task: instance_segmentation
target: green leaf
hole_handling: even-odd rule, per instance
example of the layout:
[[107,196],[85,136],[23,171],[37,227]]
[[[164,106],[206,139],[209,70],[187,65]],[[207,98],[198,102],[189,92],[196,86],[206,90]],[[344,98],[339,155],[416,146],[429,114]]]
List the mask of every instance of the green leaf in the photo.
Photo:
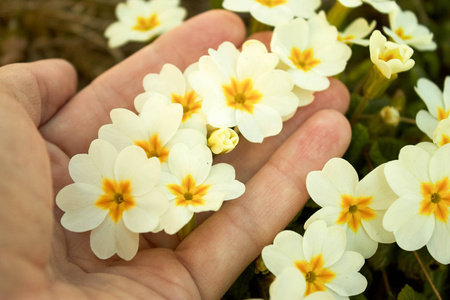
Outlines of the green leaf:
[[402,141],[398,139],[392,138],[379,138],[376,142],[372,144],[369,152],[369,156],[375,166],[380,165],[389,161],[398,159],[398,155],[400,151],[406,144]]
[[397,299],[400,300],[421,300],[426,298],[422,295],[418,293],[412,288],[408,285],[405,285],[398,295]]
[[370,265],[372,269],[377,270],[381,270],[387,268],[391,263],[395,262],[396,258],[396,253],[398,249],[398,247],[394,244],[379,244],[378,248],[376,252],[372,257],[367,260],[367,263]]
[[363,295],[365,294],[358,294],[360,295],[352,296],[349,298],[352,300],[367,300],[367,298]]
[[369,142],[369,135],[368,130],[366,126],[360,123],[356,123],[352,128],[352,139],[348,149],[344,156],[345,159],[353,165],[356,165],[358,161],[362,158],[363,154],[363,150]]

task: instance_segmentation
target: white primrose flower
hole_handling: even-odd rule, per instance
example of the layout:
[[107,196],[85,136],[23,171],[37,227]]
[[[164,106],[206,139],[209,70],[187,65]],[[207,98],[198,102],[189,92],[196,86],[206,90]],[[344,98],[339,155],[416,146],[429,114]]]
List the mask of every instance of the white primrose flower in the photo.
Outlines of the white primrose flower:
[[398,160],[388,162],[385,168],[385,176],[392,189],[398,196],[397,200],[388,208],[383,220],[383,226],[394,234],[398,245],[403,249],[409,251],[417,250],[426,245],[428,250],[434,259],[443,264],[450,264],[450,223],[449,219],[450,205],[450,166],[449,162],[450,152],[450,145],[444,145],[438,149],[431,155],[420,147],[410,145],[401,149]]
[[408,45],[401,45],[387,41],[386,37],[382,35],[380,31],[376,30],[371,35],[369,44],[371,61],[375,64],[382,74],[388,79],[390,79],[392,75],[397,73],[407,71],[413,67],[415,63],[411,58],[414,51]]
[[193,89],[204,98],[202,108],[207,116],[208,123],[217,128],[238,126],[240,133],[251,142],[262,142],[264,138],[278,134],[282,128],[282,118],[291,115],[296,111],[298,104],[298,99],[292,92],[293,84],[288,72],[274,69],[278,63],[278,56],[272,53],[268,53],[266,47],[259,41],[249,41],[244,44],[241,54],[231,42],[225,42],[219,46],[218,51],[209,49],[209,56],[201,57],[199,63],[199,71],[193,72],[189,78]]
[[370,24],[363,18],[358,18],[349,25],[346,28],[343,32],[339,32],[338,40],[347,44],[355,44],[363,46],[369,46],[369,40],[364,38],[368,36],[374,29],[376,25],[376,21],[372,21]]
[[375,8],[378,11],[382,13],[388,13],[391,11],[396,9],[397,5],[395,1],[385,0],[338,0],[341,4],[347,7],[351,7],[351,8],[360,6],[364,3],[363,2],[368,4]]
[[371,257],[376,251],[379,243],[391,243],[395,241],[393,234],[385,230],[382,225],[383,216],[390,205],[397,197],[389,187],[384,176],[384,165],[379,166],[359,181],[357,173],[350,163],[340,158],[334,158],[326,163],[322,171],[313,171],[308,174],[306,182],[307,189],[312,199],[322,207],[305,222],[306,229],[316,220],[324,220],[329,225],[339,225],[344,229],[347,235],[347,250],[357,251],[367,258]]
[[271,50],[278,55],[283,63],[289,66],[288,72],[291,76],[296,86],[308,91],[319,91],[327,89],[331,85],[327,76],[333,76],[343,71],[351,54],[351,48],[337,40],[338,34],[336,27],[329,25],[327,21],[320,15],[316,15],[307,21],[301,18],[298,18],[290,22],[279,25],[275,27],[271,43]]
[[144,149],[148,157],[157,157],[162,164],[167,162],[170,150],[176,143],[183,143],[187,145],[191,148],[199,144],[206,144],[206,136],[194,129],[179,129],[183,113],[183,109],[181,105],[176,103],[170,103],[160,95],[152,95],[145,103],[142,108],[141,114],[137,115],[131,111],[121,108],[112,110],[110,114],[113,123],[102,126],[99,131],[99,138],[107,141],[111,143],[119,150],[131,145],[135,145]]
[[187,13],[185,9],[179,6],[180,0],[153,0],[149,1],[139,0],[127,0],[127,3],[119,3],[115,11],[118,21],[110,25],[105,32],[105,36],[109,39],[108,43],[109,47],[113,48],[118,47],[130,41],[135,41],[142,42],[147,41],[181,24]]
[[75,182],[63,188],[56,197],[56,205],[65,212],[61,220],[61,224],[70,231],[81,232],[92,230],[90,237],[90,243],[93,251],[100,259],[106,259],[117,253],[122,259],[131,260],[137,252],[139,243],[139,233],[154,231],[159,224],[160,217],[169,207],[168,198],[155,186],[160,177],[160,164],[157,158],[148,159],[145,153],[139,146],[129,146],[119,153],[114,146],[103,140],[94,140],[90,146],[88,154],[77,154],[70,160],[69,167],[70,175]]
[[443,91],[435,84],[429,80],[424,78],[419,79],[415,88],[416,92],[425,103],[429,111],[423,110],[419,111],[416,116],[416,122],[419,129],[433,139],[433,135],[439,121],[448,118],[450,111],[450,75],[445,78]]
[[[283,294],[279,286],[285,286],[284,296],[290,293],[297,296],[303,290],[305,299],[317,293],[323,292],[335,299],[343,300],[363,292],[367,286],[367,280],[358,272],[364,264],[364,259],[361,254],[351,251],[345,251],[346,237],[344,230],[337,226],[328,227],[324,221],[316,221],[307,228],[303,237],[295,232],[287,230],[281,232],[275,237],[273,245],[266,246],[262,251],[262,257],[266,266],[276,277],[279,282],[270,288],[271,295],[278,296]],[[294,299],[294,297],[288,298],[280,296],[279,299]],[[302,289],[303,284],[306,284],[306,289]],[[313,297],[313,299],[327,299],[323,298]]]
[[273,26],[289,21],[296,17],[308,18],[313,16],[316,10],[321,4],[321,0],[224,0],[223,5],[225,9],[237,12],[249,12],[254,18],[260,22]]
[[433,135],[433,142],[439,147],[441,147],[445,145],[450,143],[450,118],[445,118],[447,119],[444,119],[439,122]]
[[146,92],[139,95],[135,98],[135,106],[137,111],[140,113],[144,104],[153,94],[159,94],[165,96],[169,103],[178,103],[182,105],[183,109],[183,116],[180,128],[190,128],[198,130],[206,135],[206,117],[201,108],[203,98],[196,93],[189,84],[188,77],[192,72],[198,70],[198,65],[195,63],[188,67],[184,72],[184,74],[175,66],[171,64],[165,64],[159,74],[149,74],[144,77],[143,85]]
[[170,206],[169,210],[161,217],[161,221],[157,230],[163,230],[169,234],[173,234],[177,232],[185,225],[189,222],[195,213],[207,211],[217,211],[222,205],[223,201],[234,199],[239,197],[245,192],[245,185],[235,179],[235,171],[232,166],[224,163],[220,163],[212,166],[212,154],[209,148],[204,145],[199,145],[190,150],[186,145],[180,143],[174,146],[169,155],[168,166],[168,170],[161,173],[161,179],[158,185],[165,193],[169,200]]
[[398,44],[406,44],[417,49],[423,51],[430,51],[435,50],[437,46],[433,39],[433,35],[427,27],[418,23],[416,15],[411,11],[402,11],[399,6],[397,9],[389,13],[389,18],[390,28],[383,27],[384,32]]

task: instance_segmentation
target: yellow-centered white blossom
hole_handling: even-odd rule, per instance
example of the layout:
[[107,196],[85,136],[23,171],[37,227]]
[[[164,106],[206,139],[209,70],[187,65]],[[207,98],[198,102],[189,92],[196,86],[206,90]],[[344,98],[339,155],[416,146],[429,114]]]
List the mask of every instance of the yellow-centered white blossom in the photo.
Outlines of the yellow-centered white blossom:
[[159,224],[161,215],[167,211],[169,204],[167,197],[155,186],[160,176],[160,164],[157,158],[148,158],[145,152],[142,148],[135,146],[128,147],[119,152],[108,142],[101,140],[94,140],[90,146],[88,154],[79,154],[70,159],[69,170],[72,179],[76,182],[63,188],[56,197],[56,203],[61,210],[65,212],[61,220],[61,224],[70,231],[81,232],[92,230],[90,237],[90,243],[93,251],[100,259],[107,259],[116,253],[125,260],[130,260],[136,255],[139,243],[139,233],[150,232],[155,230]]
[[[262,257],[266,267],[279,279],[277,285],[282,284],[285,288],[284,295],[296,295],[297,299],[323,293],[338,299],[346,299],[350,296],[358,294],[364,291],[367,285],[366,279],[358,272],[364,263],[364,259],[360,253],[345,250],[346,244],[346,236],[344,230],[337,226],[328,227],[324,221],[316,221],[307,228],[303,237],[294,231],[282,231],[275,237],[273,245],[266,246],[262,251]],[[280,296],[280,299],[294,299],[292,298],[282,298],[283,293],[276,286],[270,290],[271,296]],[[304,295],[298,295],[302,290]],[[324,298],[314,298],[317,299],[327,299],[325,295]],[[341,268],[345,265],[345,271]],[[303,290],[298,288],[304,286]]]
[[376,25],[376,21],[372,21],[370,24],[363,18],[359,18],[354,20],[351,24],[347,26],[343,32],[339,32],[338,36],[338,40],[344,43],[349,44],[355,44],[363,46],[369,46],[369,40],[364,38],[368,36],[372,32]]
[[449,162],[450,146],[447,144],[437,149],[434,153],[429,153],[419,146],[407,146],[401,149],[398,160],[388,162],[385,169],[385,176],[393,191],[397,194],[397,198],[387,211],[383,220],[383,226],[394,234],[398,245],[403,249],[409,251],[415,251],[426,245],[432,257],[442,264],[450,264],[450,222],[449,218],[450,212],[450,166]]
[[369,43],[371,61],[375,64],[380,72],[389,80],[393,74],[410,70],[414,66],[415,62],[411,58],[414,51],[408,45],[401,45],[387,41],[386,37],[382,35],[380,31],[375,30],[370,37],[370,45]]
[[142,0],[127,0],[127,2],[118,4],[115,11],[118,21],[110,25],[105,32],[105,36],[109,39],[108,43],[109,47],[113,48],[118,47],[130,41],[135,41],[142,42],[147,41],[169,30],[182,23],[186,15],[186,9],[179,7],[180,0],[152,0],[148,1]]
[[292,93],[293,83],[288,73],[284,71],[275,69],[278,63],[278,55],[268,52],[263,43],[256,41],[248,41],[244,45],[241,53],[231,42],[225,42],[219,46],[218,50],[209,49],[209,55],[200,58],[198,71],[192,73],[189,78],[193,89],[204,98],[202,108],[206,115],[209,124],[217,128],[238,126],[239,132],[248,140],[252,142],[262,142],[265,137],[276,135],[281,131],[283,117],[292,115],[296,111],[298,104],[298,98]]
[[370,5],[380,12],[383,13],[388,13],[396,9],[397,5],[395,1],[389,0],[336,0],[338,1],[343,5],[347,7],[351,7],[351,8],[360,6],[364,3],[366,3]]
[[359,182],[357,173],[350,163],[340,158],[334,158],[326,163],[322,171],[313,171],[308,174],[306,182],[307,189],[312,199],[322,208],[312,215],[305,223],[305,229],[316,220],[325,220],[329,226],[338,224],[345,230],[347,237],[347,250],[357,251],[367,258],[371,257],[376,251],[379,243],[394,243],[394,237],[382,227],[382,220],[386,210],[396,197],[385,180],[383,171],[384,165],[378,166]]
[[435,50],[437,46],[433,39],[433,33],[428,28],[423,25],[419,24],[416,15],[411,11],[402,11],[400,7],[389,13],[389,18],[390,28],[384,26],[382,30],[398,44],[406,44],[420,51],[430,51]]
[[324,15],[320,14],[310,18],[308,21],[298,18],[288,23],[281,24],[275,27],[271,43],[271,50],[279,56],[281,61],[288,66],[287,72],[290,74],[296,86],[302,89],[310,91],[319,91],[327,89],[330,83],[327,77],[335,75],[343,71],[351,54],[351,49],[346,45],[338,41],[338,34],[336,27],[329,25]]

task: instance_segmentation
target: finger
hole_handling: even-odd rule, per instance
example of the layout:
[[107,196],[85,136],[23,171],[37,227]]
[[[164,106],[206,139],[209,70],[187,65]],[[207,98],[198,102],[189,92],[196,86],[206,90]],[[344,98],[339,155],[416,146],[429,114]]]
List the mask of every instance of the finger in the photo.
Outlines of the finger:
[[305,178],[310,171],[321,169],[330,158],[342,155],[349,144],[350,138],[350,127],[346,119],[336,111],[330,110],[324,110],[314,114],[278,149],[260,171],[248,182],[246,191],[243,197],[228,203],[218,212],[207,220],[181,243],[177,251],[178,256],[191,273],[199,288],[203,299],[218,299],[227,289],[249,263],[255,259],[265,245],[271,243],[276,234],[283,229],[302,207],[309,197],[305,185]]
[[249,40],[258,40],[264,44],[269,51],[270,49],[270,43],[272,36],[272,31],[264,31],[266,32],[261,32],[255,33],[251,35],[246,39]]
[[324,109],[333,109],[343,113],[347,110],[350,98],[348,90],[341,82],[334,78],[330,78],[331,84],[329,89],[315,94],[315,99],[310,105],[299,108],[293,118],[283,123],[283,130],[276,136],[265,139],[262,144],[251,143],[241,137],[238,147],[230,153],[226,155],[218,156],[215,162],[226,162],[231,164],[236,168],[237,179],[243,182],[247,182],[261,167],[289,136],[311,116],[318,111]]
[[49,59],[30,63],[20,63],[8,65],[0,68],[0,93],[12,100],[17,101],[24,107],[36,126],[38,126],[44,123],[55,114],[58,109],[69,99],[73,96],[76,90],[77,80],[77,75],[72,65],[65,61],[60,59]]
[[80,93],[57,113],[54,118],[41,128],[42,133],[46,139],[57,145],[70,156],[82,152],[86,152],[91,141],[96,138],[100,126],[110,122],[109,114],[112,108],[124,107],[132,110],[134,98],[143,91],[142,82],[144,76],[149,73],[158,73],[165,63],[171,63],[182,69],[198,60],[200,56],[206,54],[209,48],[217,48],[223,41],[228,40],[236,44],[242,43],[245,35],[245,28],[239,17],[229,12],[223,11],[210,11],[194,18],[173,30],[163,35],[153,43],[116,66],[102,75]]

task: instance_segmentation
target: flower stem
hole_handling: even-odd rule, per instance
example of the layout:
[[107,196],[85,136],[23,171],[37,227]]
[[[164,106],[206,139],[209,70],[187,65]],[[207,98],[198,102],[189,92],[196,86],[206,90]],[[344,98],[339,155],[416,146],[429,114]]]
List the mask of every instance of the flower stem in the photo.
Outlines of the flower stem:
[[193,231],[195,227],[195,214],[194,214],[189,222],[182,228],[177,232],[177,235],[180,241],[184,240],[189,234],[189,233]]
[[416,251],[413,251],[413,253],[421,268],[426,278],[433,290],[436,295],[438,300],[442,300],[442,298],[437,290],[430,277],[423,264],[421,259]]
[[250,33],[253,34],[259,32],[265,31],[269,31],[273,28],[272,27],[266,24],[262,23],[255,19],[256,18],[251,17],[250,24]]
[[355,110],[350,120],[350,124],[353,126],[356,122],[370,99],[369,98],[365,96],[361,102],[360,102],[358,106]]
[[400,117],[400,121],[404,123],[413,124],[411,125],[416,125],[416,121],[413,119],[405,117]]
[[335,26],[338,28],[345,20],[348,15],[352,9],[343,5],[338,1],[336,1],[336,2],[330,10],[327,15],[327,19],[330,24]]

